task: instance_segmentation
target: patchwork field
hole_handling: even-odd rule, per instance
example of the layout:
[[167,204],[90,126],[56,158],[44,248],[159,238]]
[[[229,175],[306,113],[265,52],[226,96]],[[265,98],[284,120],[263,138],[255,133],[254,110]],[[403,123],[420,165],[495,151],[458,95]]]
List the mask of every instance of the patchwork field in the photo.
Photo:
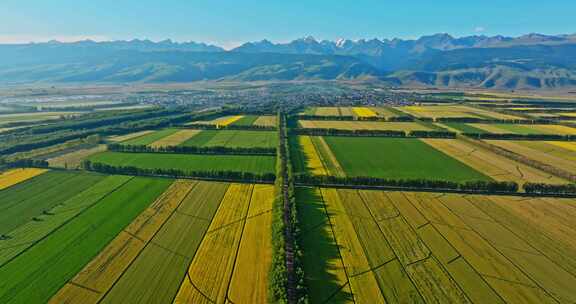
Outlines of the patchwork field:
[[570,217],[576,212],[573,203],[567,203],[562,199],[534,199],[450,194],[299,188],[297,192],[304,257],[304,269],[312,303],[554,303],[570,303],[576,300],[572,287],[576,282],[576,248],[574,241],[576,231],[571,228]]
[[523,156],[530,159],[576,174],[576,153],[573,149],[574,145],[571,143],[558,142],[558,143],[539,141],[505,141],[491,140],[486,142]]
[[277,116],[269,115],[263,115],[265,116],[260,116],[255,120],[253,125],[257,126],[268,127],[276,127],[277,122],[276,117]]
[[47,159],[48,162],[51,167],[63,168],[76,169],[80,167],[82,161],[86,159],[92,155],[106,151],[106,145],[97,145],[97,146],[90,148],[81,149],[67,153],[54,157]]
[[274,148],[278,145],[277,133],[273,131],[256,131],[234,130],[205,130],[185,141],[180,145],[187,146],[193,146],[206,147],[221,146],[230,147],[249,148],[257,147],[270,148]]
[[436,149],[454,158],[497,181],[513,181],[522,184],[526,182],[561,184],[566,183],[566,181],[534,168],[504,157],[484,148],[459,139],[421,139],[425,142]]
[[182,129],[151,143],[150,146],[154,147],[171,146],[177,146],[187,141],[191,138],[197,135],[202,132],[202,130]]
[[129,137],[129,139],[121,141],[122,144],[129,145],[149,145],[175,133],[179,131],[178,129],[164,129],[158,131],[150,132],[144,131],[147,133],[135,133],[137,134],[141,134],[141,136],[136,136],[132,138]]
[[469,124],[470,127],[482,130],[489,133],[502,133],[525,134],[549,134],[572,135],[576,135],[576,129],[569,127],[561,125],[529,125],[507,124]]
[[471,107],[463,105],[430,105],[428,106],[411,106],[399,107],[398,109],[414,116],[426,118],[455,117],[482,118],[480,119],[519,119],[519,117]]
[[415,122],[385,122],[363,121],[324,121],[304,120],[300,120],[299,125],[303,128],[317,128],[332,129],[355,130],[382,130],[405,131],[411,131],[420,130],[429,131],[433,129],[424,124]]
[[188,124],[208,124],[220,126],[227,126],[235,123],[241,120],[245,116],[239,115],[235,115],[233,116],[225,116],[217,118],[212,120],[206,121],[195,121]]
[[138,153],[104,152],[90,157],[89,160],[93,162],[97,162],[115,166],[131,166],[152,169],[156,168],[167,169],[174,168],[193,171],[239,171],[255,173],[274,173],[275,163],[275,156],[255,156],[233,155],[203,155],[181,154]]
[[343,170],[347,176],[366,176],[397,179],[434,179],[460,182],[478,180],[491,180],[489,177],[475,170],[469,166],[437,150],[419,139],[371,138],[337,137],[323,137]]

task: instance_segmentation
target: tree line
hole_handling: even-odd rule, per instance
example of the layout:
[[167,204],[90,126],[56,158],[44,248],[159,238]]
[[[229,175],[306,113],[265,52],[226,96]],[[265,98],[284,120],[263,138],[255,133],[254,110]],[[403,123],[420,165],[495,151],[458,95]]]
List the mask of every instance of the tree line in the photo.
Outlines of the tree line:
[[557,141],[576,141],[576,135],[547,134],[526,134],[504,133],[462,133],[462,135],[475,139],[498,140],[534,140]]
[[338,185],[345,186],[378,186],[410,189],[415,190],[421,189],[452,190],[488,193],[514,193],[518,191],[519,187],[517,183],[513,182],[485,181],[472,181],[461,183],[442,180],[414,179],[390,179],[371,177],[363,177],[359,176],[345,177],[322,175],[315,175],[304,174],[296,176],[296,182],[302,184],[318,186]]
[[432,131],[418,130],[407,132],[399,130],[351,130],[328,128],[298,128],[292,130],[291,133],[297,135],[322,136],[344,136],[367,137],[385,137],[408,138],[406,137],[415,138],[456,138],[456,132],[440,131]]
[[276,155],[276,148],[258,147],[236,147],[214,146],[207,147],[193,146],[159,146],[137,145],[115,144],[109,144],[107,147],[108,151],[117,152],[140,153],[161,153],[184,154],[223,154],[246,155]]
[[535,194],[556,194],[563,195],[561,194],[570,195],[576,195],[576,184],[567,184],[559,185],[540,183],[526,183],[523,187],[526,193]]
[[81,167],[86,170],[108,174],[130,175],[137,176],[159,176],[177,178],[204,178],[229,181],[238,181],[256,183],[270,183],[275,181],[275,174],[271,173],[255,174],[257,173],[234,171],[201,171],[187,170],[172,168],[144,168],[129,166],[115,166],[86,160],[82,162]]
[[276,129],[275,127],[258,125],[232,125],[234,124],[224,126],[220,125],[212,124],[189,124],[191,125],[180,126],[179,128],[189,129],[210,130],[241,130],[264,131],[275,131]]

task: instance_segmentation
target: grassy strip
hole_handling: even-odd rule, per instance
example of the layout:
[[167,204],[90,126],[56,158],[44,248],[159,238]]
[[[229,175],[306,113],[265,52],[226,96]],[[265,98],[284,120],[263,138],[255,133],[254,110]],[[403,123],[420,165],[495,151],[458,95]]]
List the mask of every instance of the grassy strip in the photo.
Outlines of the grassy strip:
[[167,179],[135,178],[63,227],[53,233],[33,247],[0,269],[0,303],[44,303],[91,260],[99,252],[128,224],[173,182]]

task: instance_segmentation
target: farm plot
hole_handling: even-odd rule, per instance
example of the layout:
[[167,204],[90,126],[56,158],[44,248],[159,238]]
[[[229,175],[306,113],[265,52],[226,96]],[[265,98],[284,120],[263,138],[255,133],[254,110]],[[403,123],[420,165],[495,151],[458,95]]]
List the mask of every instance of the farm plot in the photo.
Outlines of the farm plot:
[[157,168],[166,169],[170,169],[174,168],[178,169],[194,171],[224,171],[249,172],[258,174],[269,173],[274,173],[275,163],[275,157],[271,156],[255,156],[233,155],[203,155],[181,154],[138,153],[106,152],[89,157],[90,161],[116,166],[132,166],[140,168],[151,169]]
[[[562,148],[552,145],[543,145],[536,142],[524,141],[508,141],[488,140],[486,142],[512,152],[523,156],[529,159],[537,161],[572,173],[576,173],[576,162],[573,161],[574,153],[566,151],[562,152],[557,152]],[[552,149],[556,153],[550,153]]]
[[530,125],[508,124],[469,124],[471,127],[483,130],[485,132],[501,134],[503,133],[520,134],[526,135],[527,134],[549,134],[572,135],[576,134],[576,129],[570,127],[559,125]]
[[462,162],[489,177],[498,181],[512,181],[522,184],[526,182],[561,184],[567,182],[550,174],[499,155],[487,149],[459,139],[422,139],[425,143],[461,162]]
[[485,119],[519,119],[519,117],[514,116],[477,108],[475,108],[463,105],[432,105],[428,106],[409,106],[397,108],[400,110],[417,117],[426,118],[437,118],[444,117],[442,118],[455,117],[478,118]]
[[193,137],[197,135],[203,131],[201,130],[183,129],[178,131],[151,143],[150,146],[154,147],[171,146],[177,146],[189,140]]
[[37,217],[47,213],[46,212],[62,202],[87,189],[105,177],[103,175],[61,171],[50,171],[27,181],[16,185],[2,191],[0,197],[0,235],[4,235],[24,224],[30,221],[39,219]]
[[347,107],[316,107],[313,112],[313,115],[322,116],[352,116],[355,114],[354,113],[351,108]]
[[366,176],[396,179],[430,179],[460,182],[480,180],[492,180],[489,177],[475,170],[469,166],[437,150],[419,139],[375,138],[329,137],[323,137],[347,176]]
[[258,118],[258,116],[256,115],[244,115],[239,119],[230,124],[230,125],[239,126],[252,126],[254,123]]
[[147,133],[141,136],[140,136],[120,142],[123,144],[128,145],[149,145],[163,138],[171,135],[177,132],[179,130],[177,129],[163,129],[165,130],[156,131],[151,133]]
[[363,117],[361,118],[368,117],[377,117],[378,115],[378,113],[367,107],[353,107],[352,109],[354,114],[359,117]]
[[257,126],[268,127],[276,127],[277,122],[276,120],[276,116],[268,115],[262,115],[264,116],[259,116],[256,120],[253,125]]
[[[324,242],[304,246],[333,246],[328,258],[324,255],[308,256],[312,261],[305,263],[306,270],[315,275],[314,265],[325,265],[326,261],[337,261],[336,266],[323,268],[331,270],[323,281],[314,281],[314,277],[307,278],[308,284],[317,284],[320,291],[336,283],[336,272],[340,271],[342,285],[350,286],[351,296],[356,302],[386,302],[494,303],[569,303],[574,301],[576,296],[570,287],[576,284],[574,230],[559,227],[569,223],[569,215],[576,211],[559,199],[527,199],[520,197],[509,197],[358,190],[312,189],[298,189],[299,208],[313,213],[300,219],[304,232],[315,233],[314,226],[329,230],[317,237]],[[319,302],[331,302],[320,293],[312,292],[311,297],[318,296]],[[323,226],[327,218],[330,226]],[[354,283],[361,278],[365,280],[361,283]]]
[[158,179],[137,177],[132,179],[71,220],[65,225],[54,231],[0,268],[0,303],[45,303],[95,256],[121,231],[139,214],[147,208],[155,198],[165,191],[172,181],[168,179]]
[[242,119],[244,116],[240,115],[235,115],[237,116],[225,116],[217,118],[212,120],[206,121],[196,121],[189,123],[188,124],[188,125],[199,124],[207,124],[219,126],[227,126],[233,124],[238,121]]
[[8,188],[12,186],[30,179],[44,173],[48,171],[45,169],[27,168],[22,169],[14,169],[0,173],[0,190]]
[[195,146],[204,147],[223,146],[227,147],[250,148],[256,147],[273,148],[277,146],[277,141],[278,141],[276,132],[270,131],[256,131],[234,130],[205,130],[188,140],[182,143],[183,146]]
[[36,112],[34,113],[28,113],[6,114],[0,114],[0,125],[9,123],[24,122],[32,122],[46,120],[54,120],[59,119],[64,116],[75,116],[81,113],[73,112]]
[[[272,194],[273,188],[269,186],[235,185],[233,184],[226,194],[191,264],[174,301],[176,303],[256,303],[267,302],[267,287],[268,275],[271,258],[271,247],[269,231],[271,223]],[[254,268],[256,259],[258,267]]]
[[146,131],[141,131],[127,134],[123,135],[111,136],[106,139],[109,141],[115,143],[123,142],[138,138],[139,137],[155,132],[156,131],[148,130],[144,130]]
[[295,172],[301,174],[306,173],[310,173],[314,175],[329,175],[324,163],[316,150],[313,140],[314,137],[308,136],[299,136],[297,137],[291,137],[290,140],[291,155]]
[[414,122],[384,122],[362,121],[322,121],[304,120],[300,120],[299,125],[303,128],[314,128],[331,129],[354,130],[381,130],[404,131],[428,131],[432,130],[430,127],[420,123]]
[[81,149],[51,158],[47,159],[50,166],[51,167],[65,168],[76,169],[80,167],[82,161],[86,159],[92,155],[106,151],[106,145],[99,145],[89,148]]

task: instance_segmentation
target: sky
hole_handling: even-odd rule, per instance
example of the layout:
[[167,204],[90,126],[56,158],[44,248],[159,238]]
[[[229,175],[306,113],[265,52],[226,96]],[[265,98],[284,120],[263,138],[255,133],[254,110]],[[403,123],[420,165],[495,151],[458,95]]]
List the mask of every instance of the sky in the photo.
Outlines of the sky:
[[453,0],[285,0],[132,0],[0,0],[0,43],[17,43],[48,40],[73,41],[88,39],[97,40],[120,40],[139,39],[187,41],[205,42],[231,48],[246,42],[266,39],[277,42],[284,42],[303,37],[312,36],[318,39],[330,39],[413,38],[436,33],[448,33],[456,37],[472,35],[494,35],[517,36],[534,32],[546,34],[576,34],[576,0],[485,0],[481,1]]

